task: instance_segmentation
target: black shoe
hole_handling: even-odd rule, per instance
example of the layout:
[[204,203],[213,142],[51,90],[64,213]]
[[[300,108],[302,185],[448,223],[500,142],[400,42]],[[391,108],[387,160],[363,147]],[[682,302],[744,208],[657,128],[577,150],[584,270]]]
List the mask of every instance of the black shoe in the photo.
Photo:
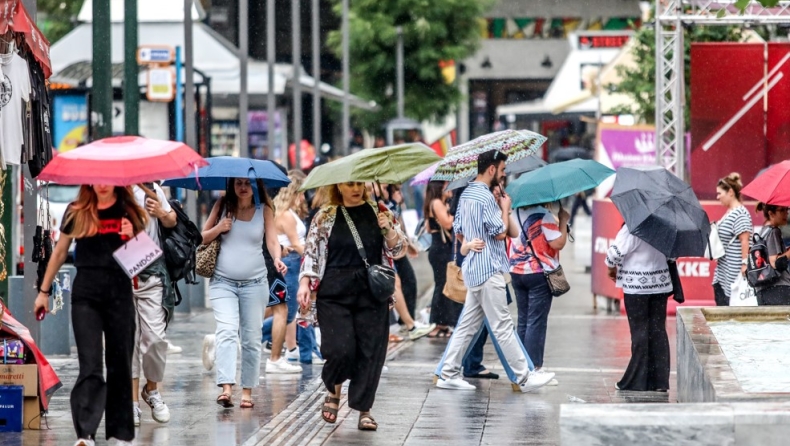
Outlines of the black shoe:
[[473,375],[464,375],[465,378],[478,379],[492,379],[494,380],[499,379],[499,375],[495,373],[488,371],[489,372],[475,374]]

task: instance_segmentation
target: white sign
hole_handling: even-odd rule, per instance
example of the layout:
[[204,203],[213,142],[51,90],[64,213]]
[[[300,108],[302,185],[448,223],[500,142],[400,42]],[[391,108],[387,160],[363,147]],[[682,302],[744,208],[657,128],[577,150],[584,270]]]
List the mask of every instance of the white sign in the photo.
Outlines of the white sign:
[[160,257],[163,255],[161,248],[143,231],[114,252],[113,256],[129,277],[132,278],[144,270]]
[[174,59],[174,52],[172,48],[168,47],[140,47],[138,50],[138,64],[170,64]]
[[150,101],[169,102],[173,100],[175,95],[175,72],[170,68],[153,68],[148,70],[147,89],[146,97]]

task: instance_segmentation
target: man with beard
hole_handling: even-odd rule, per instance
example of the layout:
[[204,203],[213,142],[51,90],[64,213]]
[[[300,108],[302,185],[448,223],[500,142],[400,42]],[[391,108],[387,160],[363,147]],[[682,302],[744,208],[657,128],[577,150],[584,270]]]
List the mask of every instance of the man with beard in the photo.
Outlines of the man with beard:
[[464,355],[486,317],[509,367],[517,379],[516,383],[523,393],[542,387],[554,377],[551,373],[538,374],[530,372],[525,354],[514,333],[514,325],[507,305],[506,276],[509,270],[509,261],[505,246],[510,218],[511,198],[503,193],[497,201],[490,190],[504,181],[506,155],[495,150],[478,155],[478,175],[468,186],[461,197],[453,226],[456,235],[468,240],[480,241],[482,245],[469,253],[462,265],[463,278],[468,290],[463,312],[447,348],[437,387],[452,390],[475,390],[474,386],[463,380],[461,376],[461,366]]

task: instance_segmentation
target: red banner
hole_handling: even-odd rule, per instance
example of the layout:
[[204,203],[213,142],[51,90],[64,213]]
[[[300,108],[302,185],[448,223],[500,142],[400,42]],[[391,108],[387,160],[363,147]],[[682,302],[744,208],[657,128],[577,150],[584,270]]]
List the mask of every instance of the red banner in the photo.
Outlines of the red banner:
[[[593,207],[591,285],[592,293],[596,295],[621,300],[623,296],[621,289],[615,287],[615,283],[608,277],[608,270],[604,262],[607,250],[614,240],[623,223],[622,217],[613,203],[609,200],[594,200]],[[684,306],[714,306],[715,302],[712,287],[712,283],[716,262],[703,258],[682,258],[677,261],[685,298]],[[721,204],[715,201],[704,201],[702,204],[711,221],[718,221],[727,210]],[[745,206],[752,214],[753,222],[760,225],[764,217],[754,214],[755,203],[750,203]],[[675,314],[677,303],[670,299],[668,307],[668,314]],[[625,306],[621,304],[621,312],[625,313]]]

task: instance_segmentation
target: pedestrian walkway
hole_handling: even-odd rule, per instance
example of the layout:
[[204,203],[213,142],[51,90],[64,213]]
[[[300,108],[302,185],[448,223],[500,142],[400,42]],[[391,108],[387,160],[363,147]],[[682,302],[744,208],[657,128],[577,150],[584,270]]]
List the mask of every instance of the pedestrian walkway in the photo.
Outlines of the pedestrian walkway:
[[[667,395],[615,391],[614,384],[621,376],[630,356],[630,344],[627,320],[619,314],[607,314],[603,309],[593,310],[589,282],[584,266],[576,263],[573,246],[563,250],[563,264],[572,286],[571,293],[555,299],[549,322],[544,367],[557,374],[558,386],[542,388],[531,394],[513,393],[490,343],[486,347],[485,365],[502,376],[499,381],[469,380],[479,388],[473,392],[447,391],[433,386],[433,371],[448,341],[427,338],[390,345],[389,357],[372,413],[380,425],[378,432],[361,432],[356,429],[358,413],[350,411],[342,399],[337,424],[331,425],[321,421],[319,406],[325,394],[320,378],[321,366],[305,366],[302,375],[262,375],[260,386],[253,391],[256,404],[253,410],[223,409],[213,402],[219,393],[213,374],[203,369],[200,356],[203,335],[214,330],[213,313],[205,311],[177,319],[170,332],[172,342],[183,348],[183,353],[169,356],[162,393],[173,417],[169,424],[157,424],[145,405],[136,445],[202,445],[404,445],[445,444],[472,445],[497,444],[559,445],[559,410],[561,404],[648,402],[673,402],[677,398],[673,388]],[[0,435],[0,446],[25,445],[70,446],[75,441],[69,406],[69,394],[77,375],[77,356],[50,358],[65,386],[53,396],[47,421],[49,430]],[[673,316],[667,322],[672,350],[672,386],[675,381],[675,320]],[[430,273],[426,258],[414,263],[424,292],[426,272]],[[97,445],[107,445],[102,424]],[[240,388],[234,398],[239,401]],[[584,224],[581,216],[576,225]]]

